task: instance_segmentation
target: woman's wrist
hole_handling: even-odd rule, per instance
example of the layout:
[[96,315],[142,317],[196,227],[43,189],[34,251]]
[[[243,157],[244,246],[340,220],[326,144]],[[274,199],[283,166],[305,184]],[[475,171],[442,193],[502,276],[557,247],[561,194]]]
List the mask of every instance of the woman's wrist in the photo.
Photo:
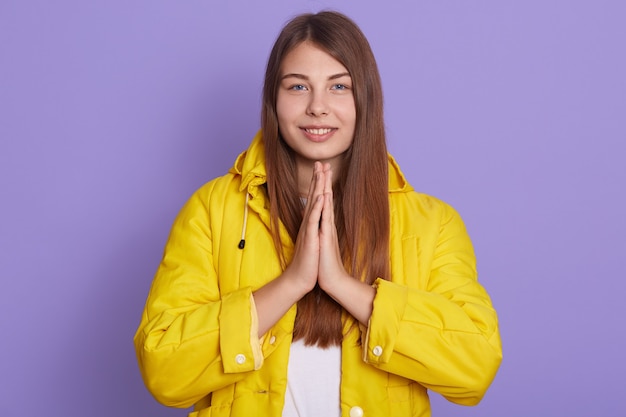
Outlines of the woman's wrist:
[[372,311],[373,302],[376,292],[374,288],[368,284],[364,283],[345,273],[336,279],[321,287],[325,292],[345,309],[360,322],[367,325]]

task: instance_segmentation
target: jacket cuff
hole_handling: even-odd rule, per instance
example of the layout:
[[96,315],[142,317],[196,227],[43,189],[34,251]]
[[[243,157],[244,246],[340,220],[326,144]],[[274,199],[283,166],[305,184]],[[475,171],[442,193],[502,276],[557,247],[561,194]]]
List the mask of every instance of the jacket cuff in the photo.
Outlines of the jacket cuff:
[[376,290],[376,294],[374,299],[372,312],[362,345],[363,345],[363,359],[366,363],[377,364],[383,364],[389,362],[391,356],[394,350],[395,343],[407,302],[408,294],[408,290],[406,287],[378,278],[373,285]]
[[[264,361],[258,336],[258,319],[252,293],[251,288],[243,288],[223,296],[219,317],[220,349],[224,372],[229,373],[247,372],[259,369]],[[248,314],[241,314],[247,310]]]

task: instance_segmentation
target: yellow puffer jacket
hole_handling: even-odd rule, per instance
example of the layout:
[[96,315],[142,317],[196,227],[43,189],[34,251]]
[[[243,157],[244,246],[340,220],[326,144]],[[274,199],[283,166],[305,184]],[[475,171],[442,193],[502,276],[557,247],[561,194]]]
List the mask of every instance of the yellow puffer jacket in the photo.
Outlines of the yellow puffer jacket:
[[[292,307],[284,317],[259,340],[252,292],[282,273],[269,230],[268,203],[262,186],[266,177],[262,139],[258,134],[248,150],[240,155],[229,173],[206,184],[195,193],[181,210],[174,224],[158,271],[154,279],[134,341],[140,369],[146,385],[157,400],[166,406],[187,407],[195,405],[192,417],[260,416],[281,417],[286,387],[287,366],[296,307]],[[501,360],[501,348],[496,315],[487,293],[477,281],[473,249],[461,219],[451,207],[432,197],[416,193],[406,181],[394,160],[389,157],[389,173],[391,228],[390,239],[391,281],[379,279],[374,283],[377,290],[369,326],[352,326],[354,318],[344,317],[344,329],[350,329],[342,343],[341,410],[344,417],[430,416],[427,388],[456,403],[473,406],[481,399],[495,375]],[[288,258],[294,246],[283,228],[282,238]],[[243,230],[246,239],[245,248],[238,248]]]

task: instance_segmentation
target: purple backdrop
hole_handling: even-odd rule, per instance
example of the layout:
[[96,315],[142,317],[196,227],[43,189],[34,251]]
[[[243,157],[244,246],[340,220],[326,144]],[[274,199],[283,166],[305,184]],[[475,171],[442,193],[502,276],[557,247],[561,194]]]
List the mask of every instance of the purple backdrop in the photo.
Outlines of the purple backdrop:
[[142,386],[131,340],[172,220],[188,196],[205,181],[224,173],[258,128],[260,90],[267,53],[282,24],[295,13],[331,7],[350,14],[362,27],[377,55],[384,83],[390,148],[416,188],[446,200],[461,212],[475,243],[482,280],[499,310],[505,355],[503,365],[485,400],[476,408],[460,408],[434,396],[434,416],[626,416],[623,392],[626,371],[623,299],[625,286],[626,94],[626,7],[624,1],[353,1],[83,1],[3,0],[0,4],[0,222],[0,306],[0,416],[184,416],[186,412],[159,406]]

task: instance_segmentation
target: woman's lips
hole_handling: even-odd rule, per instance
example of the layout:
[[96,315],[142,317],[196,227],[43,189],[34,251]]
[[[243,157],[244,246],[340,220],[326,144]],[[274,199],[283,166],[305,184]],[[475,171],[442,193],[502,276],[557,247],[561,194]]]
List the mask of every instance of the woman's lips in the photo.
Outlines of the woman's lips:
[[305,136],[310,140],[314,142],[323,142],[329,139],[334,133],[338,129],[334,128],[329,128],[325,127],[323,128],[301,128]]

